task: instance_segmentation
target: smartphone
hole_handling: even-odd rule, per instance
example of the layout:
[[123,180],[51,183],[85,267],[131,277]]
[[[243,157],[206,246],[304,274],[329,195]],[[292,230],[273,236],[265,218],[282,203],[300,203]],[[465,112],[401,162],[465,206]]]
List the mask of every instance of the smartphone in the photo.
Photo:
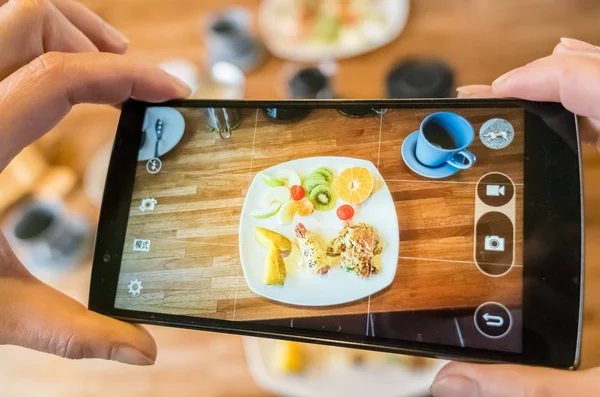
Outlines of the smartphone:
[[582,251],[583,234],[581,169],[576,117],[558,104],[505,100],[304,101],[177,101],[154,105],[131,100],[123,106],[107,177],[94,256],[89,309],[126,321],[282,339],[479,362],[505,362],[574,369],[579,362],[583,274]]

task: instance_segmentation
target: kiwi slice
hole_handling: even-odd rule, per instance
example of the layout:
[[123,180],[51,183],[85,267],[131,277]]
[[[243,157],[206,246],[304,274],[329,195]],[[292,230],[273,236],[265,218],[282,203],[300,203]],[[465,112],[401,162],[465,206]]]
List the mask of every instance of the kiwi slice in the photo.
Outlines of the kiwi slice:
[[337,197],[332,189],[327,185],[318,185],[312,189],[309,198],[313,204],[316,210],[323,211],[327,211],[335,208]]
[[331,183],[333,179],[333,173],[332,173],[327,169],[323,167],[317,169],[310,174],[313,176],[321,176],[326,179],[327,184],[331,184]]
[[335,175],[333,171],[330,169],[326,167],[322,166],[323,167],[316,168],[318,169],[314,171],[323,171],[329,174],[331,177],[333,179]]
[[302,182],[302,186],[305,190],[306,195],[310,195],[311,191],[317,186],[322,185],[328,185],[328,184],[325,178],[324,178],[320,175],[314,175],[307,178]]

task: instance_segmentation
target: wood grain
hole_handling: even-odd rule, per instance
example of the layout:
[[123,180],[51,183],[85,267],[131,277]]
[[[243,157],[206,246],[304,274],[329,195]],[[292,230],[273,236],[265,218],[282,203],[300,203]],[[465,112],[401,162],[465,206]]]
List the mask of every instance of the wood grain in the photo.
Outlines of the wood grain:
[[[374,53],[341,62],[334,82],[337,92],[344,98],[380,98],[384,96],[383,84],[389,67],[399,59],[409,56],[440,57],[456,70],[457,85],[488,83],[507,71],[549,54],[561,36],[574,37],[600,45],[598,30],[600,3],[596,0],[469,0],[412,0],[408,26],[397,41]],[[16,347],[0,346],[0,382],[3,394],[13,397],[38,395],[67,397],[100,396],[154,397],[167,395],[220,397],[225,396],[267,396],[253,381],[246,365],[240,337],[160,327],[149,327],[159,346],[158,362],[153,368],[137,368],[94,360],[73,362]],[[260,0],[222,0],[218,1],[178,0],[83,0],[86,4],[131,38],[130,55],[146,61],[156,62],[176,57],[189,59],[198,65],[203,65],[204,38],[200,35],[200,20],[207,12],[233,5],[243,5],[255,10]],[[586,278],[582,360],[584,368],[600,365],[600,240],[600,189],[597,182],[600,178],[600,156],[593,147],[586,147],[583,155],[586,214]],[[65,120],[38,143],[53,163],[70,166],[82,174],[96,150],[114,136],[119,114],[114,108],[82,105],[75,108]],[[281,88],[277,80],[284,61],[270,57],[264,66],[247,77],[246,94],[249,99],[268,99],[280,97]],[[52,282],[54,286],[85,303],[89,281],[89,265],[80,271]],[[80,190],[69,198],[70,207],[87,214],[91,221],[97,220],[98,210],[91,205]],[[221,250],[219,261],[227,264],[238,257]],[[161,258],[154,261],[156,268],[169,259]]]
[[[399,151],[404,139],[418,128],[425,116],[436,111],[391,109],[383,115],[357,119],[345,116],[332,109],[316,109],[303,121],[291,124],[275,124],[258,109],[242,110],[242,122],[230,140],[224,140],[208,130],[202,109],[181,109],[186,121],[185,137],[174,150],[163,157],[163,171],[155,175],[147,173],[144,162],[139,163],[116,301],[119,308],[232,320],[259,320],[399,311],[476,307],[490,299],[510,305],[521,303],[522,230],[523,134],[524,112],[519,109],[446,109],[465,116],[478,132],[483,123],[491,118],[503,117],[515,127],[515,140],[507,149],[499,151],[486,148],[477,138],[470,148],[479,160],[474,167],[442,181],[428,179],[412,173],[404,164]],[[389,187],[398,213],[400,234],[400,254],[396,277],[391,286],[367,299],[330,307],[308,308],[286,305],[257,296],[246,285],[239,259],[238,234],[242,204],[250,182],[260,170],[295,159],[314,156],[341,156],[367,160],[378,166]],[[477,180],[491,171],[503,172],[513,179],[517,187],[517,254],[514,268],[502,277],[492,278],[480,273],[474,262],[475,193]],[[138,209],[143,197],[140,191],[159,201],[154,212],[143,212]],[[128,283],[134,279],[142,280],[145,288],[139,297],[128,294]],[[151,239],[151,252],[132,251],[134,239]]]

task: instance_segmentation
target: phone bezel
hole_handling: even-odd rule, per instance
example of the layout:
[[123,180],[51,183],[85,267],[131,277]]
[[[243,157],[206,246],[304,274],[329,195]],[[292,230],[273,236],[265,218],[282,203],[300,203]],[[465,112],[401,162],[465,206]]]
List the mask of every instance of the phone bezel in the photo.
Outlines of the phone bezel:
[[[576,117],[560,105],[509,99],[437,99],[433,100],[321,101],[254,101],[182,100],[153,104],[131,100],[124,104],[112,152],[101,210],[93,262],[89,301],[89,309],[115,318],[141,323],[317,343],[374,350],[480,362],[506,362],[574,369],[578,366],[580,349],[583,279],[583,225],[580,151]],[[291,336],[285,328],[249,322],[236,322],[118,309],[114,305],[133,187],[145,108],[151,106],[192,107],[196,108],[217,107],[257,108],[274,107],[346,108],[351,107],[392,108],[524,108],[526,112],[525,123],[525,179],[523,325],[523,353],[517,353],[397,340],[392,341],[371,337],[295,329]],[[543,266],[529,264],[529,238],[536,238],[535,245],[559,250],[541,261]],[[562,232],[568,227],[568,239]]]

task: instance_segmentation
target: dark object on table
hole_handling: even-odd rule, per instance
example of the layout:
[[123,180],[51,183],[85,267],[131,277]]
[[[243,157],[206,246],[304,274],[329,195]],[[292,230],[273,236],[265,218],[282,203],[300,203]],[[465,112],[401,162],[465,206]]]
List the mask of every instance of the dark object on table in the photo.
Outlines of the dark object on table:
[[293,123],[298,122],[304,119],[311,113],[312,109],[308,108],[264,108],[263,111],[266,117],[271,120],[275,122],[282,123]]
[[288,96],[292,99],[332,99],[333,97],[332,91],[330,85],[329,77],[324,74],[318,67],[310,67],[299,70],[292,76],[288,83]]
[[454,71],[449,65],[442,61],[430,60],[411,59],[400,62],[393,67],[387,78],[387,93],[388,97],[394,99],[443,98],[454,97],[453,89],[454,87]]

